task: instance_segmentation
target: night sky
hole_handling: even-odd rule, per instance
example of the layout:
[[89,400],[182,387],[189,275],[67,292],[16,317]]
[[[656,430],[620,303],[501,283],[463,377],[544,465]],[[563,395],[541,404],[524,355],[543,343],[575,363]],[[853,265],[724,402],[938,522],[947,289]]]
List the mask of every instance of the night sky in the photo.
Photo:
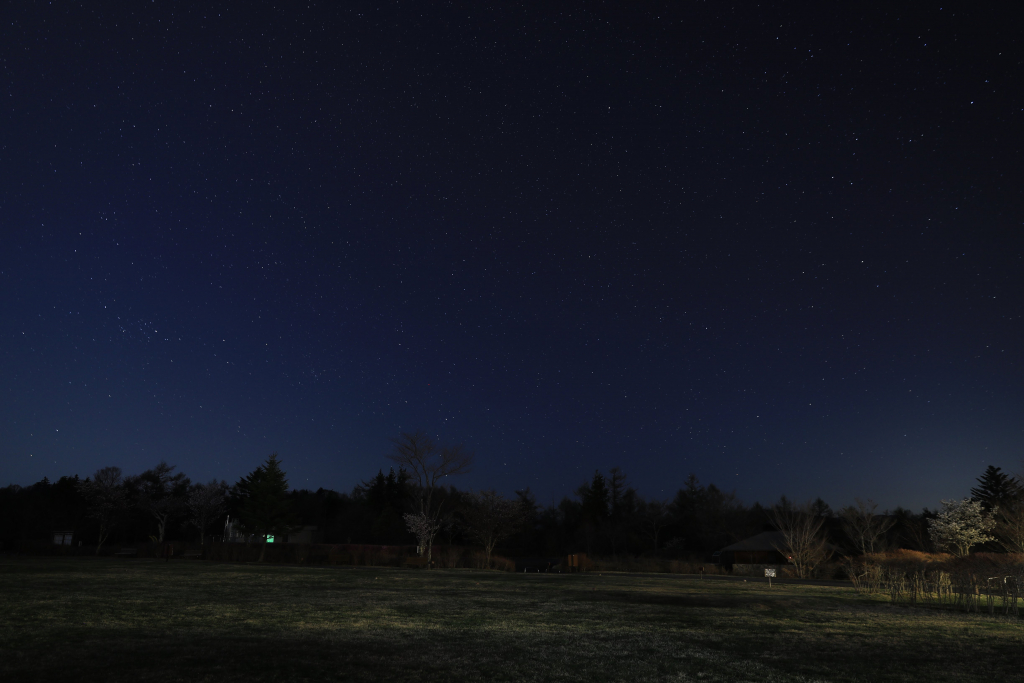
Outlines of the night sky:
[[348,489],[388,466],[389,438],[417,428],[476,451],[475,472],[451,482],[461,488],[532,489],[544,505],[567,495],[597,468],[621,467],[643,496],[670,497],[691,471],[750,502],[821,496],[836,509],[860,497],[917,509],[964,495],[988,464],[1017,471],[1024,453],[1024,92],[1020,16],[972,5],[923,4],[907,13],[888,3],[745,5],[708,2],[497,5],[422,3],[220,4],[196,10],[162,0],[143,3],[12,3],[3,10],[0,40],[0,486],[116,466],[135,474],[166,458],[196,480],[239,478],[276,450],[294,487]]

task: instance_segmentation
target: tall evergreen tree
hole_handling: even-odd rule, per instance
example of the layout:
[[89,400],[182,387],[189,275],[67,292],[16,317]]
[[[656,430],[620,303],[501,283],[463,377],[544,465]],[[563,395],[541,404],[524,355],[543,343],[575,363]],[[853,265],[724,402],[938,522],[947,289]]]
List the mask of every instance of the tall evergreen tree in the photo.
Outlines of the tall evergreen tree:
[[297,518],[291,507],[291,502],[288,497],[288,485],[285,473],[282,468],[275,452],[262,464],[236,484],[237,493],[241,501],[239,512],[240,520],[245,530],[255,534],[262,539],[259,561],[263,562],[268,537],[279,537],[289,532],[297,523]]
[[366,503],[371,510],[378,515],[385,507],[387,503],[387,478],[380,469],[377,475],[371,480],[367,482],[363,482],[363,487]]
[[603,537],[603,533],[607,523],[610,511],[610,494],[605,477],[596,469],[591,482],[582,484],[575,492],[580,499],[579,512],[579,528],[583,535],[586,545],[587,553],[592,554],[595,550],[595,543]]
[[589,485],[585,483],[577,489],[576,494],[580,497],[582,506],[581,512],[584,520],[596,525],[601,523],[609,516],[610,496],[605,477],[599,471],[595,471],[593,478]]
[[628,499],[627,492],[629,490],[626,484],[627,476],[619,467],[613,467],[610,471],[610,475],[607,480],[609,492],[610,516],[617,519],[625,515],[628,510]]
[[384,475],[381,469],[374,478],[363,482],[355,488],[355,493],[364,502],[366,511],[369,513],[367,529],[370,535],[368,540],[378,543],[386,543],[405,542],[408,534],[401,514],[409,511],[413,496],[409,482],[409,475],[402,467],[396,472],[394,468],[390,468],[388,475]]
[[712,483],[705,487],[692,472],[669,506],[669,512],[676,522],[675,529],[680,535],[680,542],[684,542],[687,550],[708,550],[721,547],[741,537],[748,531],[748,525],[743,519],[745,515],[744,509],[733,492],[725,492]]
[[971,489],[972,499],[981,503],[985,512],[990,512],[994,509],[1008,506],[1014,502],[1022,496],[1021,488],[1013,478],[1001,471],[1001,468],[990,465],[978,480],[978,486]]
[[819,517],[828,518],[835,516],[831,508],[821,497],[817,497],[815,501],[812,504],[812,509],[814,514]]

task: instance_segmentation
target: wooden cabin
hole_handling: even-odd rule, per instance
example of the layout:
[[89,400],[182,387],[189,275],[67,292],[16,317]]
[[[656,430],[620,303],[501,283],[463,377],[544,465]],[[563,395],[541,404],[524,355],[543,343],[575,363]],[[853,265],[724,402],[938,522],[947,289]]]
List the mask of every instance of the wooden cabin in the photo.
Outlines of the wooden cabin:
[[733,544],[722,549],[713,555],[713,562],[724,566],[728,569],[732,569],[735,564],[750,565],[784,565],[789,564],[789,560],[778,548],[785,548],[785,541],[782,534],[776,531],[766,531]]

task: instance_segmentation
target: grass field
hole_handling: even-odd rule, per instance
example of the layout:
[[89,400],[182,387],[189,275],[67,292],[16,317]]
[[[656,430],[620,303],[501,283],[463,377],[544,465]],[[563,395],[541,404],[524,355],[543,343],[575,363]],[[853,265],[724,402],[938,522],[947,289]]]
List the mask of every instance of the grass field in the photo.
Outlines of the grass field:
[[847,588],[734,582],[671,576],[505,574],[462,570],[428,571],[363,568],[319,568],[81,558],[47,559],[0,556],[0,681],[29,681],[515,681],[1024,681],[1024,619],[891,606]]

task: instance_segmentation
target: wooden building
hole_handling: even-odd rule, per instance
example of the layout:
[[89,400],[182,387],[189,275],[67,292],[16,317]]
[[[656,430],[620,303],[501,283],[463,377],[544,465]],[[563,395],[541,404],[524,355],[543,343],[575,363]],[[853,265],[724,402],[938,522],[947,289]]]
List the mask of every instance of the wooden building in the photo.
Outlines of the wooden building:
[[766,531],[733,544],[714,553],[712,560],[715,564],[720,564],[731,570],[735,564],[750,565],[784,565],[789,564],[789,559],[778,549],[786,547],[782,533],[775,531]]

